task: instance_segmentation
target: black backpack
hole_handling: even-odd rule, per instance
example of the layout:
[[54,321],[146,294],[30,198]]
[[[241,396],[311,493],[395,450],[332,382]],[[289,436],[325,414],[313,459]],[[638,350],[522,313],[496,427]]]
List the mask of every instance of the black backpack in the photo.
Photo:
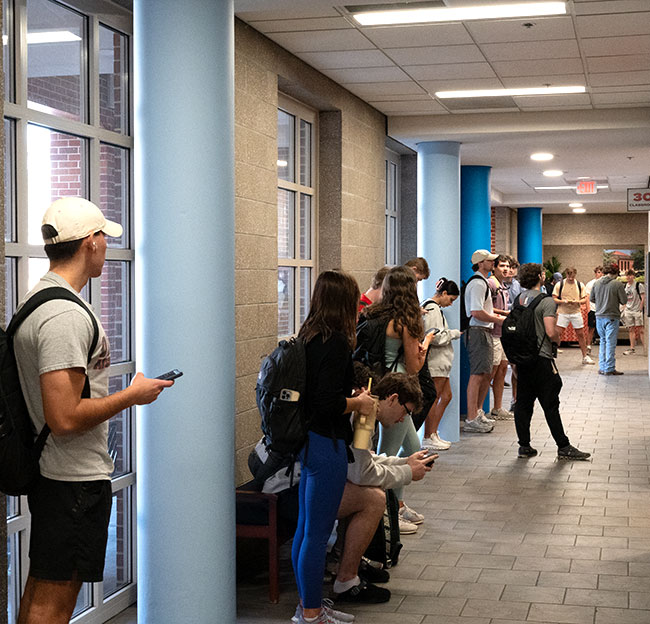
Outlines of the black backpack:
[[544,333],[544,339],[538,344],[535,322],[535,309],[548,294],[540,293],[525,307],[520,302],[520,294],[515,300],[511,311],[504,321],[502,327],[501,343],[509,362],[516,365],[525,365],[534,362],[538,356],[544,341],[548,336]]
[[[471,316],[468,314],[465,301],[465,296],[467,287],[472,280],[477,279],[484,279],[481,275],[473,274],[467,281],[462,283],[460,297],[461,301],[460,322],[460,329],[464,332],[469,328]],[[489,285],[485,284],[486,289],[485,296],[485,300],[487,300],[490,292]]]
[[366,318],[361,318],[357,326],[356,335],[357,343],[352,358],[368,367],[372,372],[373,379],[377,381],[388,372],[394,369],[403,352],[403,347],[400,347],[396,359],[390,366],[386,366],[385,361],[385,348],[386,330],[390,320],[390,316],[381,316],[368,319]]
[[[96,347],[99,333],[96,319],[85,304],[73,292],[61,287],[50,287],[33,294],[13,317],[6,331],[0,330],[0,491],[8,495],[17,496],[29,493],[40,474],[39,460],[50,431],[47,423],[37,436],[25,402],[19,379],[17,365],[13,345],[13,338],[19,326],[33,311],[45,302],[55,299],[65,299],[76,303],[86,310],[93,324],[94,333],[88,357],[89,363]],[[82,397],[90,397],[89,382],[87,376]]]
[[366,558],[382,563],[385,569],[395,566],[398,562],[400,552],[402,548],[402,544],[400,540],[399,523],[399,502],[393,490],[390,489],[385,491],[386,497],[386,506],[383,517],[380,520],[376,531],[364,554]]
[[280,341],[277,348],[264,359],[259,372],[256,387],[256,399],[261,418],[261,425],[268,457],[255,475],[256,479],[262,482],[284,466],[292,468],[298,454],[307,441],[308,428],[309,424],[305,407],[306,375],[306,355],[304,342],[300,337]]

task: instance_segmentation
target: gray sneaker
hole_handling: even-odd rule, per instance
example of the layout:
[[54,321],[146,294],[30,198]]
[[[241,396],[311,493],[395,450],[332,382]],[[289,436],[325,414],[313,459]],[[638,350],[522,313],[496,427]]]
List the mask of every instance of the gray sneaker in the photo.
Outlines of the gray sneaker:
[[466,420],[463,428],[464,432],[469,433],[488,433],[492,431],[495,425],[488,423],[482,423],[478,416],[472,420]]
[[586,460],[592,455],[589,453],[580,451],[580,450],[570,445],[558,449],[558,453],[557,455],[558,459],[569,460]]
[[[334,609],[332,600],[325,598],[322,601],[322,607],[321,618],[323,614],[335,619],[317,619],[316,622],[335,622],[348,624],[355,621],[355,616],[338,610]],[[296,608],[296,611],[291,620],[294,624],[298,624],[305,621],[302,618],[303,612],[302,607],[299,602]]]
[[495,420],[487,416],[486,415],[483,409],[479,409],[477,412],[476,419],[485,424],[489,424],[494,425],[495,421]]
[[494,409],[489,413],[491,417],[496,420],[512,420],[514,417],[514,412],[506,410],[503,408],[499,408],[498,410]]

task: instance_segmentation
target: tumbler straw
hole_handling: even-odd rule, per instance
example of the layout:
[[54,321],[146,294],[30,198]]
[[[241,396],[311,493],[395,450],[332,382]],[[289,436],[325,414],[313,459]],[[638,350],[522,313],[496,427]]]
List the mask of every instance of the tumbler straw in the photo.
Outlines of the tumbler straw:
[[369,394],[371,390],[372,381],[372,377],[369,377],[367,390]]

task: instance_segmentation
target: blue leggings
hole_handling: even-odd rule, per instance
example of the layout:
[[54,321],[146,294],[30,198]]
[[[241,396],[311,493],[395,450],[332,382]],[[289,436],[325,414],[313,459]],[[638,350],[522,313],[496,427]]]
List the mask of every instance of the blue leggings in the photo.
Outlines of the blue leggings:
[[322,587],[324,574],[327,543],[336,518],[346,481],[348,460],[345,442],[322,436],[310,431],[307,457],[305,462],[304,448],[300,455],[301,465],[301,474],[299,490],[299,517],[292,548],[292,561],[299,595],[305,608],[310,609],[320,608],[322,599]]
[[[421,449],[421,443],[411,416],[406,415],[403,421],[395,424],[389,427],[385,427],[380,424],[380,432],[377,453],[389,456],[394,456],[399,454],[400,457],[408,457]],[[403,486],[394,488],[394,491],[399,500],[403,500]]]

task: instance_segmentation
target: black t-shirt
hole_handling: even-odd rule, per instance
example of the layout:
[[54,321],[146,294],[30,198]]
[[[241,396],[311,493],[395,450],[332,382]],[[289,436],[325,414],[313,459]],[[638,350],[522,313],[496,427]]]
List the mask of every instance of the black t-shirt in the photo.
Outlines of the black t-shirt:
[[352,431],[349,414],[345,414],[346,400],[351,394],[353,386],[353,371],[351,351],[346,338],[343,334],[336,332],[324,343],[321,333],[314,337],[306,346],[307,371],[306,400],[307,413],[311,420],[310,430],[320,435],[342,439],[348,444],[352,442]]

